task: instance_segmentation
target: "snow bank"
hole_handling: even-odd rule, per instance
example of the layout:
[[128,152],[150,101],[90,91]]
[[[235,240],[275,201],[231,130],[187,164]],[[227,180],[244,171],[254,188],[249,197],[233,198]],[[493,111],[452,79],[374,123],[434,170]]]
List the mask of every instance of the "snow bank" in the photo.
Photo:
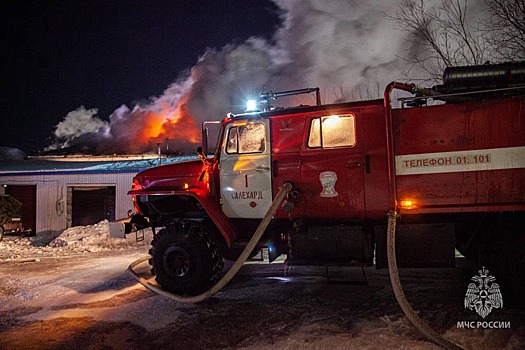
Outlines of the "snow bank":
[[104,220],[96,224],[85,226],[78,226],[69,228],[64,231],[57,237],[49,243],[49,246],[57,248],[60,247],[74,250],[79,249],[86,251],[93,252],[112,249],[124,246],[128,246],[133,243],[135,243],[135,240],[110,238],[109,233],[109,224],[107,220]]
[[42,246],[40,236],[30,238],[15,236],[5,236],[3,241],[0,244],[0,259],[4,261],[30,259],[38,259],[41,257],[58,257],[65,255],[80,253],[98,252],[127,249],[140,246],[142,247],[150,242],[151,238],[151,229],[144,230],[146,240],[138,243],[134,233],[127,235],[126,239],[111,238],[109,235],[109,222],[105,220],[93,225],[72,227],[65,230],[50,242],[49,244]]

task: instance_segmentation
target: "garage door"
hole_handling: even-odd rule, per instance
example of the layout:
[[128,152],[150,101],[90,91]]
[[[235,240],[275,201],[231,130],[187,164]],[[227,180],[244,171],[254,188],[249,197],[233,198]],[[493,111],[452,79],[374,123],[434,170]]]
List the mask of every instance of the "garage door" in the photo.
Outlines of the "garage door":
[[36,232],[36,185],[9,185],[5,187],[5,194],[10,195],[15,198],[22,203],[23,207],[22,220],[23,228],[27,229],[31,228],[32,232]]
[[83,226],[97,223],[103,220],[114,221],[115,219],[115,186],[110,186],[106,187],[71,187],[71,220],[72,226]]

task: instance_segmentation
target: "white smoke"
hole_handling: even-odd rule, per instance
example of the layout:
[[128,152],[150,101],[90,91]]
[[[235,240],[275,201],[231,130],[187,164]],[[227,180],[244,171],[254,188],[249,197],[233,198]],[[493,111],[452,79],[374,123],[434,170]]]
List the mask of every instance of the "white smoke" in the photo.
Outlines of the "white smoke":
[[[195,136],[203,120],[220,120],[229,112],[242,112],[245,100],[267,90],[278,91],[310,87],[321,87],[323,103],[348,100],[380,97],[386,83],[401,77],[401,71],[405,68],[398,56],[403,48],[403,33],[394,29],[394,23],[386,18],[384,14],[393,14],[397,10],[398,2],[375,0],[366,1],[354,0],[273,0],[281,10],[282,26],[276,32],[271,41],[259,38],[251,38],[241,44],[231,44],[219,49],[208,49],[198,60],[194,66],[166,89],[160,97],[150,98],[148,103],[129,108],[123,105],[113,113],[106,122],[94,116],[96,110],[79,109],[70,113],[63,122],[58,124],[55,134],[57,141],[51,148],[58,148],[75,144],[88,144],[92,149],[102,153],[129,152],[134,153],[154,150],[155,143],[169,140],[171,149],[186,151],[192,149],[198,140]],[[150,139],[144,140],[144,130],[149,130],[151,122],[159,124],[158,130],[150,131]],[[315,99],[311,96],[301,97],[300,103],[315,104]]]
[[395,31],[393,23],[385,18],[385,14],[392,13],[397,9],[397,2],[376,0],[364,1],[357,0],[341,1],[334,0],[320,1],[276,0],[277,4],[286,11],[285,26],[277,32],[277,43],[285,49],[291,62],[286,73],[288,78],[301,77],[302,85],[319,86],[322,90],[326,101],[371,98],[379,97],[382,91],[374,91],[369,94],[370,85],[379,85],[382,89],[390,81],[400,75],[402,63],[397,57],[403,44],[402,33]]
[[54,133],[55,141],[44,150],[48,151],[63,148],[67,148],[76,145],[82,145],[86,151],[92,151],[92,147],[89,146],[93,141],[109,134],[110,124],[107,122],[97,117],[98,109],[86,109],[83,105],[75,110],[68,113],[64,120],[58,123]]
[[97,109],[91,109],[87,110],[83,105],[75,110],[68,113],[62,122],[58,123],[54,135],[61,140],[62,138],[67,139],[77,137],[84,133],[97,132],[107,128],[109,124],[97,117],[98,111]]

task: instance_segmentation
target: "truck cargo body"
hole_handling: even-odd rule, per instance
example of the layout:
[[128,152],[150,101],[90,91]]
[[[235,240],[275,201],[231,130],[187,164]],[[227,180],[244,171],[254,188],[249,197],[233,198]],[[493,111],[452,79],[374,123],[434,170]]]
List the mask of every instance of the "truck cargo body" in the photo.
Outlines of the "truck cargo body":
[[503,99],[494,99],[456,104],[393,110],[397,200],[401,205],[401,213],[493,212],[525,210],[525,97],[520,96]]

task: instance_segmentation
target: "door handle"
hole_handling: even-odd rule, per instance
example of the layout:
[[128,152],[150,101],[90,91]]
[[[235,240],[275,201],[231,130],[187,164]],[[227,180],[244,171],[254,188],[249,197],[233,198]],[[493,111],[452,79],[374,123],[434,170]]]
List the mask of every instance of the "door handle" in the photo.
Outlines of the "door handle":
[[347,162],[346,165],[347,168],[358,168],[362,166],[362,163],[358,162]]
[[256,171],[262,173],[260,172],[265,172],[270,170],[270,167],[268,166],[260,165],[256,167]]

